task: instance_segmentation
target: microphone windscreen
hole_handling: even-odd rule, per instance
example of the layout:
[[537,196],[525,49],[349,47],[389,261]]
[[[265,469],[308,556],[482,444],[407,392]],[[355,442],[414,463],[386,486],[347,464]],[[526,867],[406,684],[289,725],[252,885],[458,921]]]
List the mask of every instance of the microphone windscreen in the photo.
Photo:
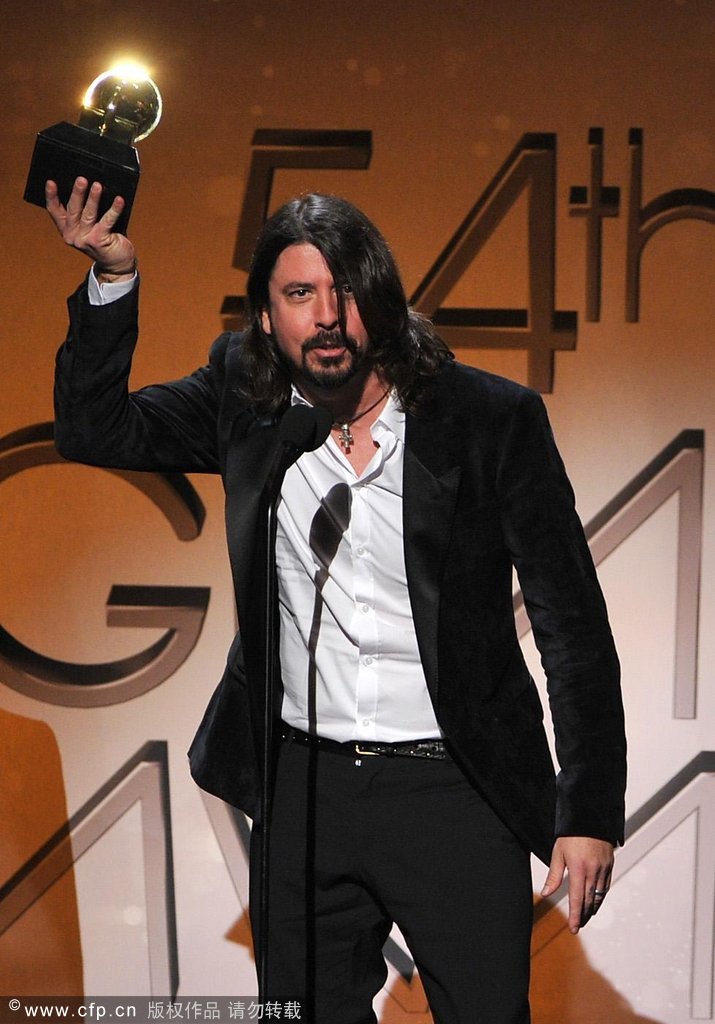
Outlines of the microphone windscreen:
[[279,438],[284,445],[289,446],[301,452],[314,451],[326,440],[332,425],[332,415],[325,407],[319,406],[313,407],[302,404],[297,404],[290,407],[283,416],[279,429]]

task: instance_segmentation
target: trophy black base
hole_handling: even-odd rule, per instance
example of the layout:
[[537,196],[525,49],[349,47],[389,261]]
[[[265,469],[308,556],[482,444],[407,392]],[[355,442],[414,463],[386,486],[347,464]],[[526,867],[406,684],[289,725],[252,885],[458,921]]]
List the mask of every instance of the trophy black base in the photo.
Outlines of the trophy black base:
[[126,204],[114,229],[122,234],[126,231],[139,179],[139,162],[137,152],[134,147],[77,125],[63,122],[41,131],[37,137],[23,200],[38,206],[45,207],[45,181],[52,180],[57,183],[60,202],[66,206],[76,178],[83,175],[91,183],[98,180],[103,187],[99,208],[99,216],[103,215],[117,196],[122,196]]

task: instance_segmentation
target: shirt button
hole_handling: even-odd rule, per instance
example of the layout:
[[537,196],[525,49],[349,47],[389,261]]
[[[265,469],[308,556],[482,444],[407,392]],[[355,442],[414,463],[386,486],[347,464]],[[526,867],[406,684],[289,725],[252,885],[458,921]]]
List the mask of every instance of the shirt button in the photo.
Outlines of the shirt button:
[[371,720],[369,719],[363,719],[362,723],[364,727],[365,726],[369,726],[371,724]]
[[360,607],[363,613],[368,613],[370,610],[370,605],[368,604],[364,604]]
[[357,548],[357,552],[356,552],[359,557],[363,557],[365,554],[365,548],[361,546]]
[[373,662],[373,658],[369,656],[366,656],[363,661],[364,665],[368,666],[372,664]]

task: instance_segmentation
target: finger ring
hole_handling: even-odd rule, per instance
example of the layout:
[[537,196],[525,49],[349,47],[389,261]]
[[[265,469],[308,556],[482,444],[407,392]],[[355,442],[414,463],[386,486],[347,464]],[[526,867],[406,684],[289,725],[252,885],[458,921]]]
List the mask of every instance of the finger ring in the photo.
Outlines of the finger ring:
[[593,893],[594,897],[604,898],[608,891],[609,890],[599,890],[595,889]]

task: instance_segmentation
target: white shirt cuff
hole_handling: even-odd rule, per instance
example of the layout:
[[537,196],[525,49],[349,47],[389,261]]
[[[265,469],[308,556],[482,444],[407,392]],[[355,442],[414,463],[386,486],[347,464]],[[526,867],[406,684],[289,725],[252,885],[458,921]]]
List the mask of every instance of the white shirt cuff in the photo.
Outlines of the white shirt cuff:
[[109,283],[99,283],[95,274],[95,267],[93,266],[88,278],[88,297],[90,305],[105,305],[117,300],[127,294],[135,288],[138,276],[136,272],[129,278]]

